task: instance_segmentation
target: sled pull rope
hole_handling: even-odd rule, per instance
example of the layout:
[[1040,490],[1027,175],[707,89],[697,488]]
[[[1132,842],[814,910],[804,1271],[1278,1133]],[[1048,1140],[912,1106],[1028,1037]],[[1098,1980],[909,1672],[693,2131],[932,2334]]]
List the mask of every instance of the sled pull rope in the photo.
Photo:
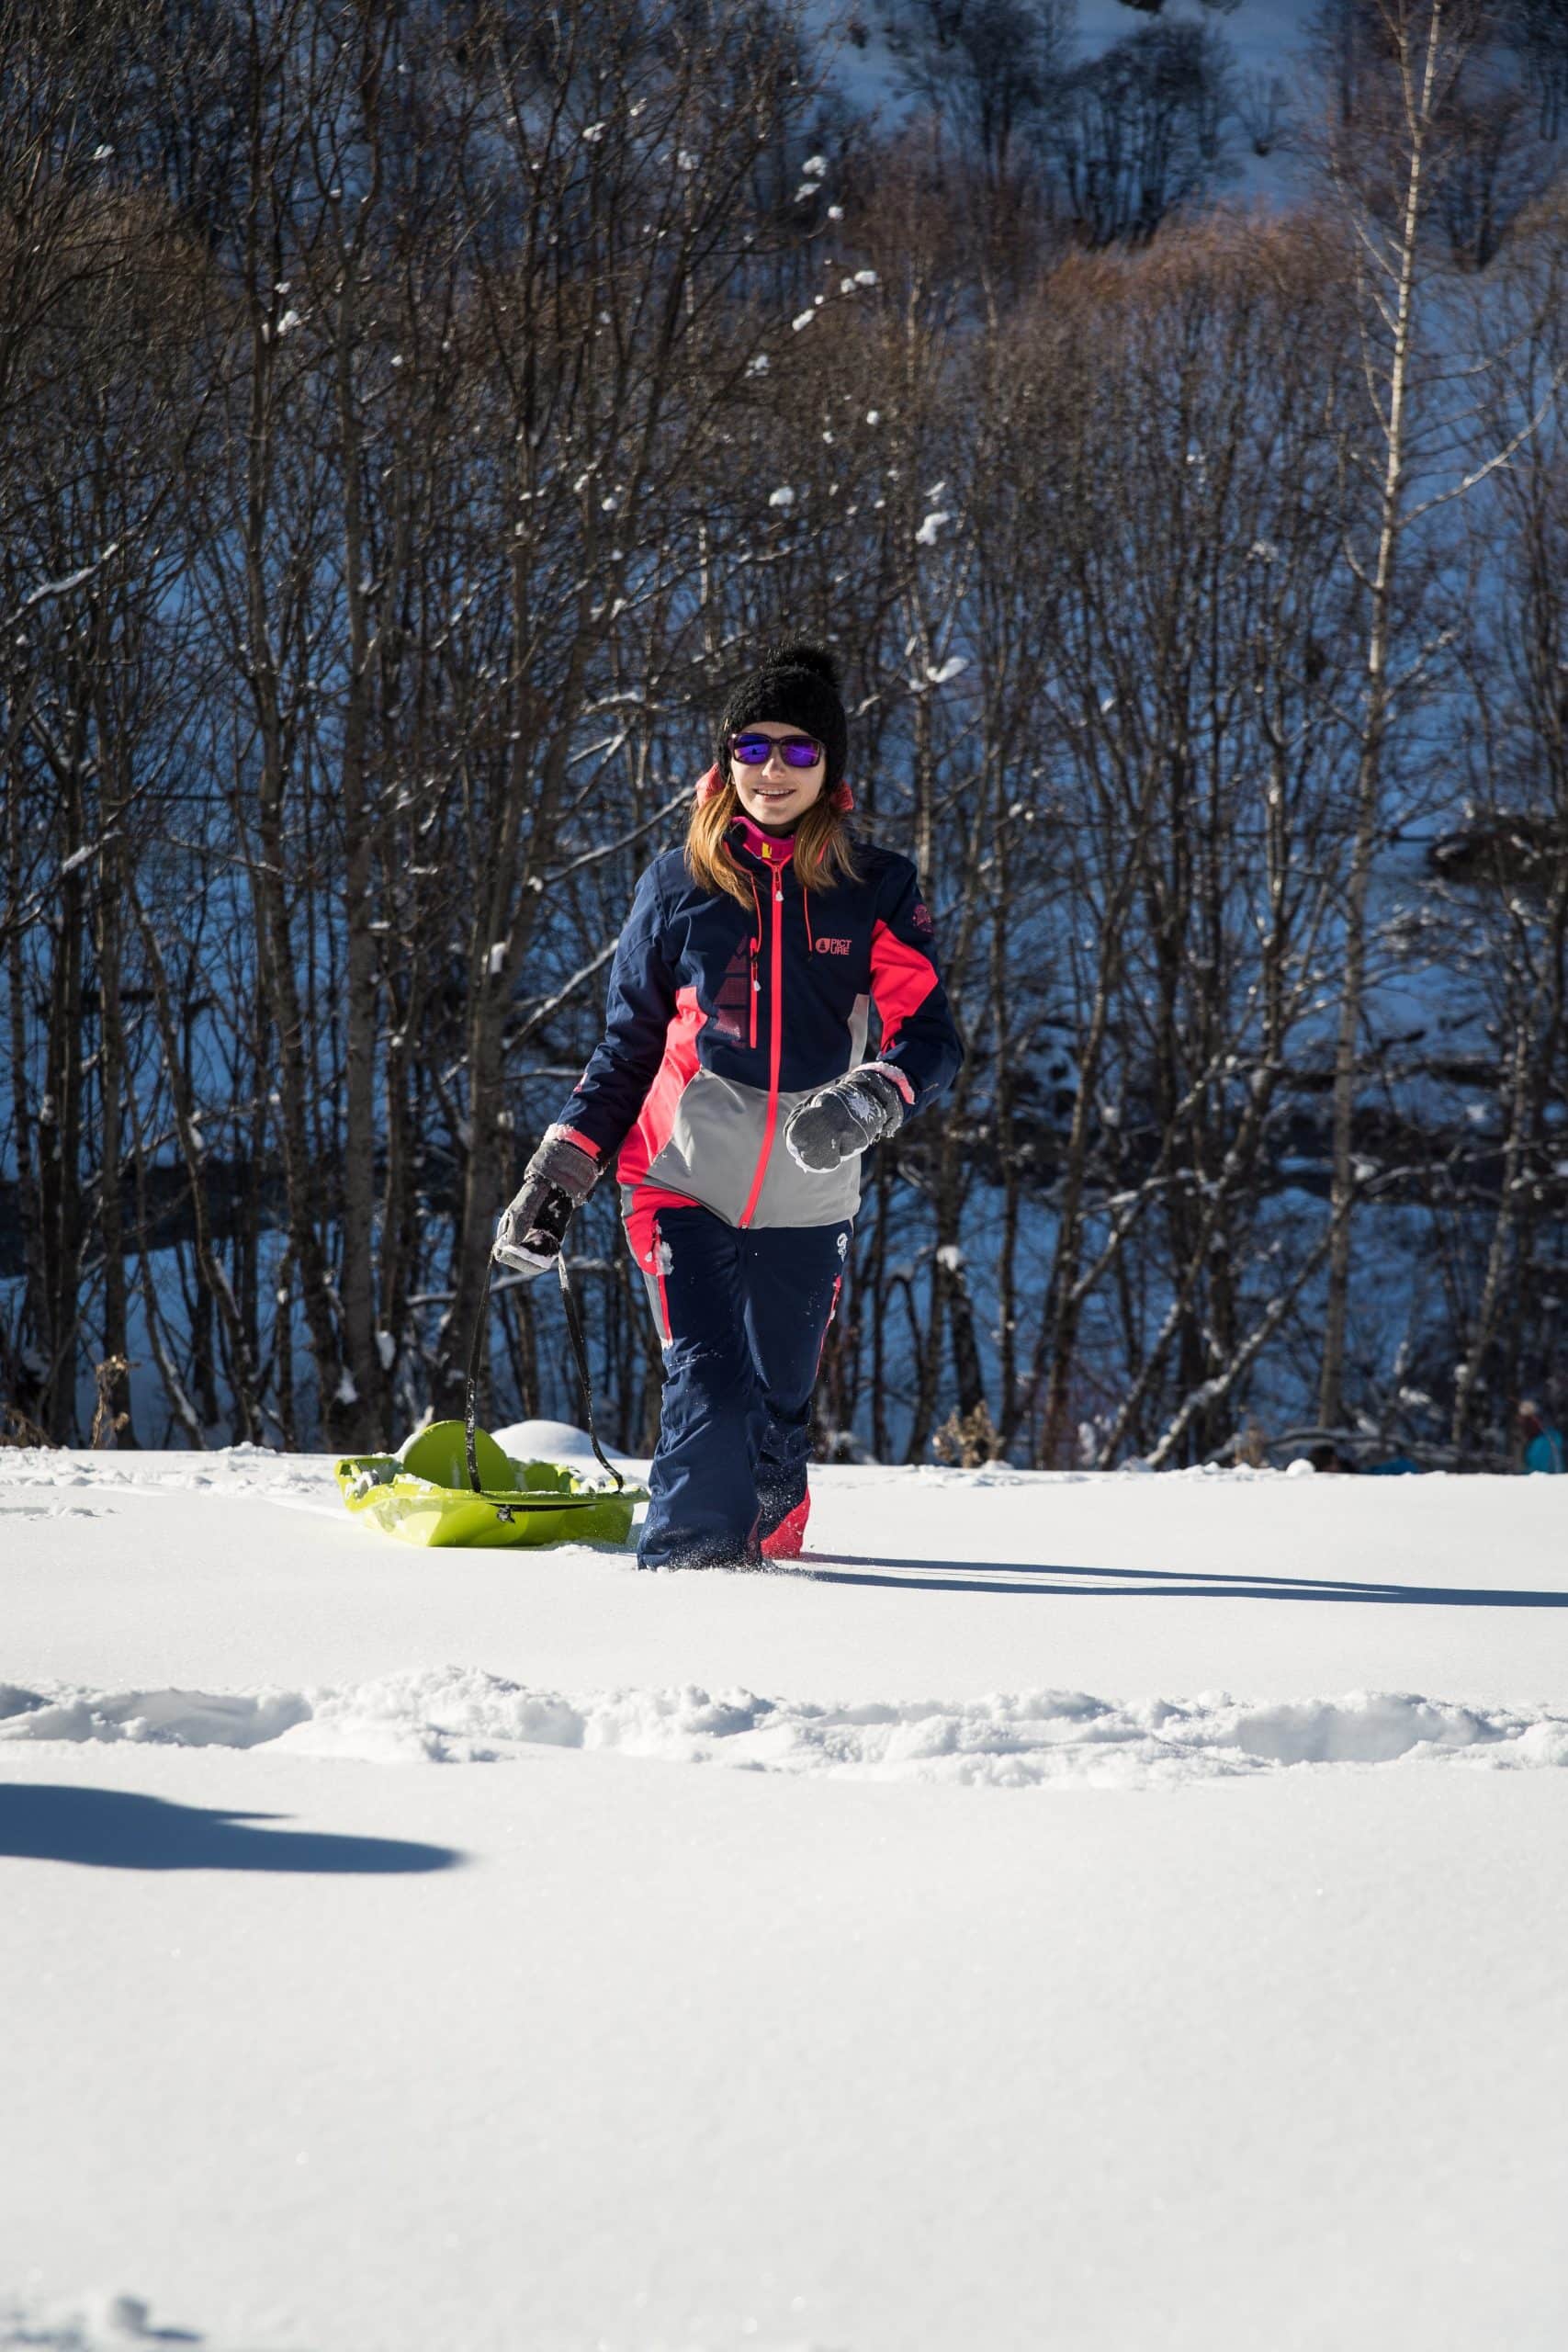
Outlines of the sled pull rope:
[[594,1423],[592,1393],[585,1346],[575,1298],[571,1286],[567,1261],[563,1251],[558,1252],[557,1264],[564,1308],[581,1388],[588,1431],[594,1454],[618,1491],[625,1487],[625,1478],[604,1454],[597,1436]]
[[[581,1389],[589,1436],[596,1458],[614,1482],[615,1491],[624,1489],[626,1479],[604,1453],[594,1426],[592,1392],[582,1331],[564,1253],[558,1252],[557,1262],[565,1314]],[[493,1261],[488,1261],[484,1285],[474,1323],[467,1373],[465,1408],[465,1442],[467,1468],[471,1490],[477,1495],[483,1491],[476,1453],[477,1389],[484,1351]]]
[[482,1484],[478,1466],[476,1448],[477,1387],[481,1363],[484,1355],[490,1293],[494,1261],[487,1259],[485,1280],[473,1327],[467,1373],[465,1408],[465,1442],[467,1468],[471,1489],[477,1496],[482,1492]]

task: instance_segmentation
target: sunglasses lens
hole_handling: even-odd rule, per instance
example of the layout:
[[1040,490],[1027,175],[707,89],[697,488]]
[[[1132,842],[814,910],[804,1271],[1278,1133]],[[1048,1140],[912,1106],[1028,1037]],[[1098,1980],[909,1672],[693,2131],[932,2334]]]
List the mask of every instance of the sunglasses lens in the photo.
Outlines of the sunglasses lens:
[[793,768],[806,769],[814,766],[821,755],[820,746],[807,738],[791,738],[781,741],[760,736],[746,735],[735,738],[731,745],[733,755],[744,764],[750,766],[763,766],[775,750],[780,752],[785,763]]

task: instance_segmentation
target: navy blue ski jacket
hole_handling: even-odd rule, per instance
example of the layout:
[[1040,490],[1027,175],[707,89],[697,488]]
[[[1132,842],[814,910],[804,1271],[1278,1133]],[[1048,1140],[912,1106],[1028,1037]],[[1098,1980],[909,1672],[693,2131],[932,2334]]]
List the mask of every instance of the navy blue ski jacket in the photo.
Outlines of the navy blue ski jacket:
[[872,1009],[881,1027],[874,1060],[917,1112],[951,1084],[964,1055],[940,977],[930,919],[911,861],[869,842],[854,844],[861,880],[807,893],[794,875],[791,837],[769,834],[739,816],[727,842],[751,887],[751,907],[694,880],[680,850],[662,855],[643,874],[612,966],[604,1035],[556,1125],[599,1159],[615,1158],[633,1246],[659,1205],[698,1202],[734,1226],[825,1226],[852,1216],[860,1199],[860,1159],[827,1174],[804,1170],[784,1147],[784,1127],[795,1105],[865,1059]]

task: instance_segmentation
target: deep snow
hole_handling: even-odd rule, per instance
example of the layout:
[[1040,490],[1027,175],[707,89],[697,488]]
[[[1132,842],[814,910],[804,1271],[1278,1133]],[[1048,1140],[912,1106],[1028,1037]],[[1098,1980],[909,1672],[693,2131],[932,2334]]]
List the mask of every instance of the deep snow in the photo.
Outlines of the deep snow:
[[1089,1477],[874,1469],[819,1472],[811,1574],[655,1578],[610,1552],[417,1555],[350,1521],[319,1458],[0,1454],[0,2012],[9,2023],[0,2180],[0,2347],[203,2343],[212,2352],[1015,2352],[1038,2348],[1557,2346],[1568,2323],[1568,1480],[1306,1480],[1265,1474]]

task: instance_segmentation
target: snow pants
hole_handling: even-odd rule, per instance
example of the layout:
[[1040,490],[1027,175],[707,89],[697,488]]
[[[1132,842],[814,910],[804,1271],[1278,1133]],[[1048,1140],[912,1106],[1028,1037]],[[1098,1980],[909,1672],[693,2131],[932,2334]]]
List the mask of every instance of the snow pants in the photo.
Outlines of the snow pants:
[[761,1543],[806,1502],[813,1389],[824,1339],[839,1295],[851,1230],[850,1221],[822,1227],[739,1229],[695,1204],[658,1210],[653,1266],[643,1269],[663,1345],[663,1388],[659,1441],[649,1476],[650,1501],[639,1544],[639,1567],[758,1566]]

